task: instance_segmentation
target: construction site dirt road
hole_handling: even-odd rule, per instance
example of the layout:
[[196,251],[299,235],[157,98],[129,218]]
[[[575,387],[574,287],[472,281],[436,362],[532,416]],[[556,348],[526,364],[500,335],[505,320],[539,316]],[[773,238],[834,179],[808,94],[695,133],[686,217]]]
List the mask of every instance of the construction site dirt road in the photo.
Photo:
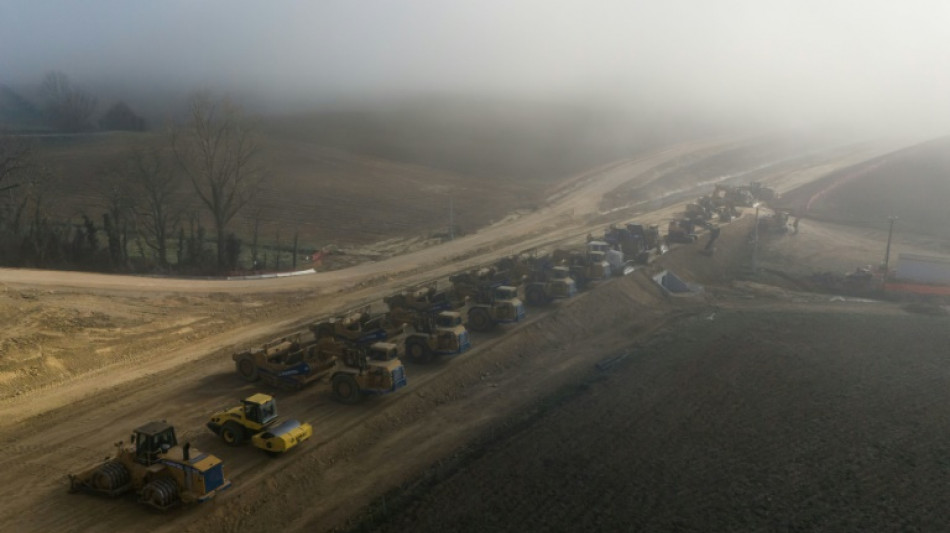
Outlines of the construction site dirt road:
[[[654,182],[660,168],[696,151],[725,150],[741,139],[681,145],[595,170],[571,181],[536,212],[499,223],[444,245],[340,271],[304,276],[256,280],[181,280],[0,269],[4,317],[33,316],[32,323],[19,322],[5,334],[5,353],[16,356],[16,346],[41,346],[30,372],[3,372],[0,383],[5,388],[0,407],[0,439],[5,452],[0,464],[8,481],[0,490],[0,520],[13,531],[243,531],[267,528],[306,532],[337,527],[372,500],[431,466],[512,413],[575,378],[598,361],[629,349],[631,344],[679,318],[709,311],[708,300],[670,300],[643,274],[614,280],[534,316],[516,329],[474,335],[474,349],[454,359],[427,366],[409,366],[410,387],[394,395],[351,406],[334,403],[324,383],[293,394],[269,391],[279,397],[282,411],[314,425],[314,437],[284,457],[273,461],[250,448],[228,449],[203,426],[209,414],[256,390],[236,377],[230,355],[238,349],[299,329],[311,321],[363,303],[378,301],[395,290],[490,262],[497,257],[602,231],[611,218],[661,224],[683,210],[680,203],[653,210],[640,206],[606,215],[598,210],[602,198],[620,185]],[[151,514],[127,501],[69,496],[66,475],[108,455],[112,442],[125,438],[141,422],[163,419],[175,423],[180,439],[224,458],[233,487],[212,503],[164,515]],[[706,260],[702,267],[691,267],[698,278],[726,281],[739,267],[752,220],[747,216],[725,227],[718,246],[722,251],[710,259],[676,251],[662,260],[677,268]],[[830,152],[828,159],[809,158],[801,167],[764,180],[781,192],[841,168],[891,152],[897,145],[861,146]]]

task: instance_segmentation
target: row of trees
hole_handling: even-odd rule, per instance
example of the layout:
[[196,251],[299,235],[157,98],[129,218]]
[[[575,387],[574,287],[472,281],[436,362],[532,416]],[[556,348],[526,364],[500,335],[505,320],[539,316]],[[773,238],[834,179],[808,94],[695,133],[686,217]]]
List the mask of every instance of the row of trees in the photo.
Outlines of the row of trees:
[[[50,127],[57,131],[73,133],[96,129],[93,121],[98,105],[98,99],[90,93],[72,83],[63,72],[53,71],[44,76],[40,89],[40,96],[43,101],[44,112]],[[144,131],[146,127],[146,120],[134,113],[126,103],[120,101],[112,105],[102,116],[98,122],[99,128],[106,130]]]
[[[244,212],[264,181],[259,142],[254,128],[239,109],[226,99],[216,100],[204,93],[192,98],[187,120],[172,127],[164,144],[133,147],[117,159],[111,168],[102,172],[95,196],[101,200],[96,216],[86,211],[67,220],[57,218],[51,205],[48,170],[44,169],[36,148],[24,138],[11,135],[0,136],[0,260],[7,266],[28,266],[123,271],[160,271],[187,273],[221,273],[238,269],[243,244],[231,228],[238,214]],[[256,223],[251,244],[251,262],[255,265],[266,264],[266,256],[260,257]],[[210,234],[201,221],[210,221]]]

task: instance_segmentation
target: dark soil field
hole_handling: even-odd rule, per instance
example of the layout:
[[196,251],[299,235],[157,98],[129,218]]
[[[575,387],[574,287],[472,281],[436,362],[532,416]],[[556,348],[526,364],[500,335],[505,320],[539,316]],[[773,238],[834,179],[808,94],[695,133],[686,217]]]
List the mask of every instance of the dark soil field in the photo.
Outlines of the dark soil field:
[[[417,531],[947,531],[950,519],[943,509],[948,493],[946,479],[950,472],[950,362],[946,358],[950,335],[947,319],[880,310],[773,310],[714,311],[682,322],[652,338],[608,372],[598,372],[544,400],[496,434],[458,453],[451,462],[433,467],[427,476],[388,496],[386,516],[379,505],[356,530]],[[373,527],[385,515],[385,525]]]
[[950,217],[946,202],[950,195],[950,150],[950,139],[941,138],[889,154],[850,168],[835,172],[784,197],[783,201],[791,207],[804,209],[809,217],[861,226],[886,227],[888,216],[899,216],[901,227],[906,231],[946,238]]

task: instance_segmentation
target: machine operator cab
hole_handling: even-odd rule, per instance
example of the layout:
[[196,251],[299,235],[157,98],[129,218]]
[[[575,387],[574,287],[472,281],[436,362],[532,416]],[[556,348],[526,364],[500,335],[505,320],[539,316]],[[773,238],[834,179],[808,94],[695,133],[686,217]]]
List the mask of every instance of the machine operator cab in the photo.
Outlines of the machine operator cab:
[[512,300],[516,299],[518,297],[517,288],[503,285],[495,288],[494,295],[494,299],[499,301]]
[[462,318],[459,312],[444,311],[435,316],[435,323],[437,328],[451,329],[456,327],[462,325]]
[[266,426],[278,418],[276,403],[273,397],[259,393],[242,400],[245,419],[249,420],[262,426]]
[[135,461],[146,466],[157,463],[162,456],[167,453],[169,449],[177,445],[177,440],[173,426],[163,421],[156,421],[144,425],[136,429],[131,437],[131,442],[135,448]]

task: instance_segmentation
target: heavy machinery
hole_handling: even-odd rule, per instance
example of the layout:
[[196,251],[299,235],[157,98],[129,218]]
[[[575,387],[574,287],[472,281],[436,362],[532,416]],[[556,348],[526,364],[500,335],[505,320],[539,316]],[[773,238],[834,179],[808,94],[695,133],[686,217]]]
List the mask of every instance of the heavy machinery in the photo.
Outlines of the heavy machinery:
[[[552,252],[552,258],[555,264],[567,267],[572,278],[580,289],[584,289],[591,283],[608,279],[612,272],[613,268],[606,258],[609,251],[609,245],[602,241],[588,241],[586,252],[559,249]],[[617,270],[622,269],[622,261]]]
[[698,237],[694,232],[694,225],[691,221],[684,219],[678,219],[670,221],[666,238],[668,243],[692,243],[696,241]]
[[[325,377],[329,377],[335,399],[344,403],[354,403],[366,394],[382,394],[394,391],[406,385],[405,371],[397,353],[397,345],[381,341],[369,345],[364,342],[343,340],[333,336],[325,336],[306,343],[299,343],[299,337],[281,340],[266,344],[263,348],[241,352],[233,356],[238,374],[246,380],[252,382],[262,379],[286,389],[294,390]],[[315,326],[310,326],[316,337],[317,330]]]
[[[655,250],[657,254],[664,254],[666,250],[659,237],[659,228],[655,225],[645,226],[635,223],[627,223],[623,229],[612,225],[605,230],[604,242],[611,246],[619,247],[623,255],[623,263],[630,261],[641,264],[646,264],[649,260],[651,252]],[[608,254],[608,262],[611,258]]]
[[493,275],[480,277],[473,273],[463,273],[451,277],[455,300],[463,302],[467,315],[467,326],[474,331],[488,331],[500,323],[514,323],[524,319],[526,315],[524,305],[518,297],[518,288],[495,280]]
[[538,269],[530,271],[525,282],[524,289],[526,302],[530,305],[538,306],[550,303],[555,299],[569,298],[576,294],[576,282],[571,278],[569,268],[562,266],[555,266],[539,265]]
[[272,396],[261,393],[256,393],[242,400],[241,405],[218,412],[212,415],[206,426],[231,446],[243,445],[249,438],[252,445],[274,456],[284,453],[312,436],[312,425],[294,420],[280,421],[277,411],[276,402]]
[[756,201],[760,201],[768,203],[774,200],[776,196],[775,190],[765,186],[760,182],[756,181],[752,181],[746,189],[753,197]]
[[222,460],[210,454],[200,452],[187,443],[179,447],[173,426],[163,421],[154,421],[146,424],[134,430],[127,446],[122,441],[116,442],[116,456],[76,474],[69,474],[70,492],[88,492],[115,497],[134,491],[138,497],[138,501],[161,511],[165,511],[177,505],[207,501],[230,486],[231,482],[224,477]]
[[300,335],[268,342],[261,347],[237,353],[232,356],[236,366],[237,373],[246,381],[253,382],[259,379],[270,385],[287,390],[297,390],[330,374],[337,365],[334,355],[320,348],[316,341],[300,342]]
[[386,314],[371,314],[369,304],[338,317],[331,318],[321,323],[312,324],[310,328],[317,340],[330,337],[352,343],[367,345],[380,341],[393,338],[402,334],[405,330],[401,325],[393,324]]
[[335,357],[343,364],[335,369],[331,378],[331,383],[334,399],[343,403],[353,404],[359,402],[365,395],[379,395],[393,392],[408,385],[403,364],[398,358],[397,345],[386,342],[378,342],[368,346],[349,343],[332,339],[324,339],[319,342],[325,350],[336,352]]
[[455,311],[427,312],[413,310],[409,308],[392,307],[399,304],[392,302],[388,302],[390,306],[390,318],[395,323],[403,324],[408,328],[403,339],[404,352],[412,361],[420,363],[430,363],[437,355],[458,355],[469,349],[471,344],[468,332],[462,322],[461,314]]
[[748,187],[739,187],[721,184],[715,184],[712,199],[716,207],[728,204],[733,206],[750,207],[755,203],[756,199],[750,191]]
[[436,280],[422,286],[406,291],[398,293],[388,297],[384,297],[383,300],[390,310],[397,309],[409,309],[413,311],[427,312],[452,311],[456,306],[450,298],[448,293],[444,291],[438,290]]

